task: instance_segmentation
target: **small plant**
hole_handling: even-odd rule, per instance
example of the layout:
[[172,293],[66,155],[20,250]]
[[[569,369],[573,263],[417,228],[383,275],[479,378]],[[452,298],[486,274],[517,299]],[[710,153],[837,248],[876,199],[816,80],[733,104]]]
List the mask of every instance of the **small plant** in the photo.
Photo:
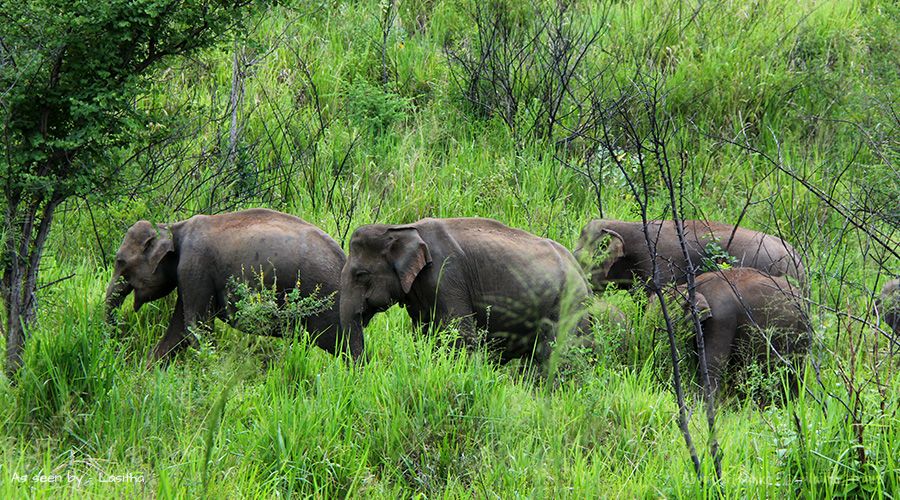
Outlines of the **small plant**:
[[253,287],[245,281],[233,277],[229,279],[230,298],[229,302],[234,309],[233,319],[235,327],[240,330],[261,335],[276,335],[291,331],[302,319],[315,315],[328,309],[334,304],[334,293],[320,298],[319,286],[311,295],[302,296],[299,281],[281,297],[273,280],[272,286],[265,286],[263,273],[255,274],[259,283],[259,287]]
[[702,258],[701,267],[701,272],[710,272],[720,270],[724,270],[732,268],[738,261],[736,257],[732,255],[720,245],[718,241],[711,241],[704,247],[704,257]]
[[552,356],[556,358],[556,363],[549,363],[547,369],[547,375],[555,388],[571,382],[577,385],[583,384],[593,372],[593,367],[598,361],[598,356],[593,346],[589,346],[584,342],[580,342],[576,339],[567,338],[565,342],[554,342],[550,344],[553,351]]
[[783,392],[781,382],[784,369],[773,369],[765,365],[754,359],[752,360],[735,374],[735,383],[739,391],[743,394],[750,397],[764,407],[766,403],[780,401]]

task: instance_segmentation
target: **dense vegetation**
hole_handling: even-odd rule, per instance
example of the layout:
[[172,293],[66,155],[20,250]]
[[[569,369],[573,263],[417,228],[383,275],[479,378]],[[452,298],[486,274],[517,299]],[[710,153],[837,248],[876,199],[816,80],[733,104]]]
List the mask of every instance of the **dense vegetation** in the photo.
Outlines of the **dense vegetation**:
[[[897,351],[871,311],[875,290],[900,269],[897,252],[900,217],[896,97],[900,82],[900,7],[889,1],[729,1],[712,4],[674,0],[603,2],[335,1],[258,6],[217,48],[159,64],[128,100],[144,131],[96,156],[122,177],[100,189],[81,189],[59,206],[42,263],[36,315],[18,374],[0,382],[0,489],[5,497],[54,494],[177,496],[318,495],[549,497],[746,495],[888,495],[900,485]],[[698,481],[679,429],[665,338],[644,314],[644,302],[620,291],[607,295],[629,315],[634,331],[595,330],[601,348],[551,383],[513,366],[497,366],[488,353],[451,351],[440,338],[417,336],[402,308],[375,317],[365,334],[370,363],[353,368],[302,341],[245,335],[221,323],[165,369],[144,370],[145,355],[165,330],[174,297],[148,304],[137,314],[126,304],[115,326],[104,322],[103,293],[123,231],[139,218],[161,222],[252,206],[276,208],[314,222],[345,246],[354,226],[372,222],[409,222],[425,216],[486,216],[572,246],[585,222],[599,216],[626,219],[681,217],[715,219],[783,235],[805,255],[815,337],[801,397],[769,405],[773,381],[749,367],[718,407],[716,435],[721,446],[722,478],[716,482],[700,390],[688,388],[687,397],[704,480]]]

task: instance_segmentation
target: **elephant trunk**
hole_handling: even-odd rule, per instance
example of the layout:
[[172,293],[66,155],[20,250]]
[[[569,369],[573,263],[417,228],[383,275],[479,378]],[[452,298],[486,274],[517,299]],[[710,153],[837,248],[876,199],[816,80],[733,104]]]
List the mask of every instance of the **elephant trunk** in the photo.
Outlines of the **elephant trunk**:
[[106,314],[107,320],[111,319],[113,310],[117,309],[124,301],[127,296],[134,289],[127,281],[123,279],[119,273],[114,273],[114,274],[107,288],[105,301],[106,307]]
[[361,311],[352,305],[350,301],[341,300],[340,307],[340,311],[341,325],[345,336],[345,340],[349,345],[349,349],[352,359],[358,363],[364,361],[364,349],[363,320]]
[[348,328],[349,340],[349,347],[351,356],[355,362],[360,363],[365,361],[364,344],[364,339],[361,324],[358,322],[353,324]]

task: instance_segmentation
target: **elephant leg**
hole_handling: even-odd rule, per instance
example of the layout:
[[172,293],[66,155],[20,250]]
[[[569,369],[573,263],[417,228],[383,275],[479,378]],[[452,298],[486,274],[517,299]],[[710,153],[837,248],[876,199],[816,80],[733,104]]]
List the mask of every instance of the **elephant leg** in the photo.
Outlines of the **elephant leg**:
[[307,319],[305,327],[311,339],[317,346],[331,354],[335,355],[346,349],[349,339],[344,338],[340,331],[340,319],[339,312],[336,307]]
[[422,310],[408,303],[404,308],[406,310],[414,329],[424,336],[428,336],[434,327],[432,324],[432,315],[433,309]]
[[702,323],[707,369],[709,376],[710,392],[713,396],[717,393],[724,375],[731,352],[735,335],[736,324],[709,319]]
[[465,304],[446,304],[438,310],[433,326],[447,326],[456,320],[459,334],[453,341],[453,346],[458,349],[464,348],[467,346],[474,346],[478,344],[478,337],[477,328],[474,311],[472,307]]
[[477,327],[473,308],[461,301],[449,302],[445,300],[426,308],[420,308],[408,304],[406,308],[415,327],[421,329],[422,334],[426,336],[456,322],[459,335],[452,339],[453,348],[460,349],[477,344]]
[[184,302],[180,293],[176,302],[175,309],[171,318],[166,332],[163,338],[155,347],[151,352],[149,361],[151,362],[166,358],[168,356],[184,348],[188,343],[197,344],[193,336],[186,331],[185,321]]
[[218,301],[215,287],[210,284],[193,287],[190,293],[186,293],[184,297],[184,314],[186,330],[185,336],[189,337],[188,340],[192,346],[197,346],[197,340],[192,331],[197,327],[201,325],[208,326],[213,333],[215,328],[214,320],[218,317],[222,317],[226,309],[223,302]]
[[188,292],[183,290],[179,287],[175,311],[166,334],[153,350],[151,354],[151,361],[162,359],[190,345],[196,347],[198,343],[196,338],[190,330],[199,324],[214,320],[215,316],[213,308],[215,299],[214,288],[210,286],[205,287],[201,285]]
[[479,345],[480,341],[475,320],[473,315],[468,315],[464,316],[458,317],[458,330],[459,334],[454,340],[454,348],[461,349],[468,347],[475,347]]

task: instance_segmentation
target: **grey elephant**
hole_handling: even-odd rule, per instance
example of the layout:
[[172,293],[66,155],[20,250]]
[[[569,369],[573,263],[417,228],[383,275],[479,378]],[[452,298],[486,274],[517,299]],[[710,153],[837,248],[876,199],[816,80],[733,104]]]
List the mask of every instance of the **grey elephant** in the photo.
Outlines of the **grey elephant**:
[[[593,287],[599,291],[611,283],[623,288],[630,287],[635,280],[652,290],[653,262],[648,240],[655,245],[658,279],[661,287],[669,283],[685,283],[688,265],[679,242],[674,221],[648,221],[646,233],[642,223],[597,219],[588,223],[583,229],[574,253],[589,274]],[[781,238],[753,230],[715,222],[692,220],[684,220],[685,240],[692,266],[699,269],[706,259],[727,258],[732,267],[751,267],[775,276],[788,276],[805,283],[805,270],[798,253]],[[723,249],[728,255],[721,255]],[[710,245],[718,245],[718,250]]]
[[[713,393],[717,392],[722,377],[738,346],[742,344],[752,347],[750,354],[761,360],[768,359],[775,363],[784,362],[791,356],[807,353],[810,343],[810,328],[805,304],[801,292],[783,277],[772,276],[758,270],[749,268],[733,268],[725,270],[703,273],[695,278],[695,302],[703,336],[711,388]],[[692,321],[687,284],[675,287],[674,299],[688,324]]]
[[876,306],[882,319],[888,324],[893,331],[895,336],[900,336],[900,278],[886,282],[883,287],[880,296],[876,302]]
[[[159,359],[195,340],[187,328],[216,318],[230,320],[232,311],[229,302],[230,282],[233,278],[258,287],[261,279],[266,287],[276,286],[279,300],[299,282],[301,296],[313,294],[323,298],[339,292],[340,272],[346,259],[341,247],[322,230],[294,216],[266,209],[253,209],[244,211],[215,215],[198,215],[176,223],[155,225],[145,220],[137,222],[128,230],[116,256],[114,272],[106,293],[107,313],[119,307],[129,293],[134,292],[134,311],[139,310],[144,303],[161,298],[177,289],[178,293],[174,311],[164,337],[150,353],[151,360]],[[339,298],[334,295],[332,307],[304,319],[306,327],[319,347],[333,354],[344,347],[338,306]],[[361,335],[348,339],[350,353],[356,359],[363,351],[363,339]]]
[[357,228],[351,237],[349,255],[341,276],[341,322],[354,335],[360,335],[374,314],[400,303],[416,324],[422,324],[426,330],[433,325],[458,320],[462,338],[475,338],[477,328],[488,332],[487,344],[499,348],[501,361],[530,357],[538,364],[548,356],[561,313],[570,319],[573,333],[585,332],[589,327],[587,320],[576,312],[591,294],[572,254],[560,244],[502,224],[494,220],[478,218],[459,218],[441,219],[427,218],[408,225],[367,225]]

